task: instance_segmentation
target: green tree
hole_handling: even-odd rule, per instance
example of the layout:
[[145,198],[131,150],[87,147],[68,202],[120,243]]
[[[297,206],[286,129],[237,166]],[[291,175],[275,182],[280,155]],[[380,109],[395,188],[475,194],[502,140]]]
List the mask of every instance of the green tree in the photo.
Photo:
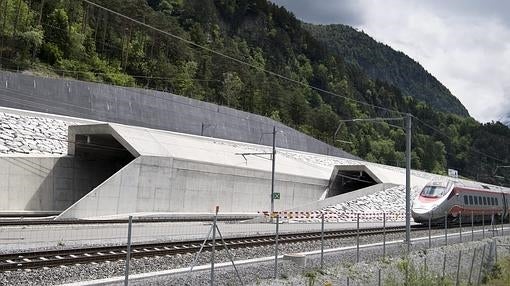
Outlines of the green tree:
[[227,72],[223,74],[223,87],[221,91],[222,98],[226,105],[232,107],[239,107],[239,100],[241,96],[241,92],[244,85],[242,81],[239,77],[236,72]]

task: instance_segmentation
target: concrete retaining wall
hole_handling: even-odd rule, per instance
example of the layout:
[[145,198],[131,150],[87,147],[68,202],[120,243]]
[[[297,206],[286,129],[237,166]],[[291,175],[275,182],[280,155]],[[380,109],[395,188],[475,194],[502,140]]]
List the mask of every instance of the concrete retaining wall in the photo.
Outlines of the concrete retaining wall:
[[76,117],[166,130],[213,137],[267,145],[272,143],[270,135],[262,133],[272,132],[273,125],[283,132],[277,135],[277,146],[292,149],[316,153],[333,155],[349,158],[355,157],[339,149],[333,147],[268,118],[209,103],[204,102],[163,92],[133,88],[128,88],[64,79],[46,78],[2,71],[0,75],[0,106],[44,112]]
[[82,197],[100,183],[108,176],[115,171],[109,165],[102,162],[92,162],[77,160],[71,157],[56,157],[0,156],[0,212],[17,212],[26,211],[43,212],[48,211],[56,212],[64,210]]
[[[78,218],[144,212],[213,212],[216,205],[220,206],[222,212],[254,212],[270,209],[270,196],[271,172],[266,172],[163,157],[142,156],[137,158],[61,214],[58,219]],[[328,181],[280,174],[276,174],[275,191],[281,193],[281,200],[275,200],[275,208],[280,210],[290,208],[317,200],[327,187]]]

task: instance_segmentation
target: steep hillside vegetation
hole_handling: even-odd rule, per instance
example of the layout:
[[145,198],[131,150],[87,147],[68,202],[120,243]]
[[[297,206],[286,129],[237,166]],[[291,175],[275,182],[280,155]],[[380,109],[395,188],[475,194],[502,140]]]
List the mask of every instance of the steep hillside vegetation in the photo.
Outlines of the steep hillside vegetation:
[[429,73],[418,63],[403,53],[395,50],[388,46],[378,42],[363,32],[359,32],[351,27],[344,25],[316,25],[306,24],[304,27],[311,32],[314,37],[325,43],[328,49],[341,57],[346,61],[360,68],[373,79],[381,80],[396,86],[401,90],[404,95],[414,97],[431,105],[439,110],[454,113],[463,116],[469,116],[468,111],[456,97],[452,95],[448,89]]
[[[473,119],[438,111],[426,103],[405,95],[396,87],[381,80],[372,80],[358,66],[347,63],[335,52],[329,50],[309,33],[291,13],[265,0],[217,0],[213,1],[193,0],[95,0],[94,2],[144,23],[157,27],[159,31],[79,0],[0,0],[0,59],[3,67],[127,86],[136,86],[169,91],[178,94],[217,103],[271,117],[328,143],[344,149],[368,160],[387,164],[403,166],[405,139],[404,131],[384,123],[345,123],[340,120],[373,117],[393,117],[402,115],[392,110],[412,113],[417,117],[414,121],[412,162],[414,168],[445,174],[447,168],[458,169],[462,175],[497,183],[492,171],[498,166],[510,160],[510,130],[499,123],[480,124]],[[273,71],[284,77],[279,77],[263,70]],[[371,105],[384,106],[386,111]],[[219,53],[227,54],[230,58],[223,57]]]
[[504,120],[503,118],[503,123],[508,126],[510,127],[510,114],[509,115],[508,114]]

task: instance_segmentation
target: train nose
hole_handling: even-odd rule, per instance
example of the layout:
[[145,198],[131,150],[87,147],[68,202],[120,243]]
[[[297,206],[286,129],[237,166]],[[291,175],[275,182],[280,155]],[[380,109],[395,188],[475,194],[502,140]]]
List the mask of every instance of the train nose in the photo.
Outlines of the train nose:
[[418,223],[420,223],[428,221],[430,210],[425,208],[413,208],[411,211],[411,215],[414,221]]
[[433,210],[435,206],[433,204],[420,202],[418,199],[413,202],[413,206],[411,210],[411,216],[413,217],[414,221],[420,223],[427,222],[429,218],[429,216],[432,210]]

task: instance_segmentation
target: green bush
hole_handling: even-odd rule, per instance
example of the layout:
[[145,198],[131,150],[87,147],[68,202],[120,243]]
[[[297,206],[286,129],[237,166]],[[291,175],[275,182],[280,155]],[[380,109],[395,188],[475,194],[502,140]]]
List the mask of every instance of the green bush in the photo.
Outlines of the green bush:
[[405,279],[401,279],[392,274],[391,273],[385,281],[384,285],[393,286],[428,286],[432,285],[441,286],[449,286],[455,284],[450,279],[446,277],[442,277],[431,272],[424,268],[418,269],[407,259],[402,259],[397,263],[397,268],[404,278]]
[[485,275],[483,281],[484,285],[499,286],[506,286],[510,285],[510,256],[505,258],[493,267],[490,272]]
[[48,42],[47,42],[42,45],[41,53],[40,51],[40,56],[41,60],[51,65],[55,65],[56,63],[61,61],[63,58],[63,53],[58,47],[56,44]]

